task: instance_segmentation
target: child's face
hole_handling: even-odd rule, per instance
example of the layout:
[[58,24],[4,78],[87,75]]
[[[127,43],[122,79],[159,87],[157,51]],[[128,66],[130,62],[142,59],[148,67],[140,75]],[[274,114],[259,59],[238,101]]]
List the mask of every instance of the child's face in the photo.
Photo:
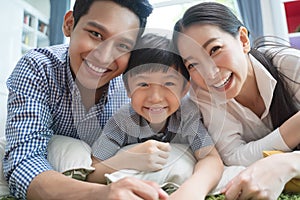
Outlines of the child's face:
[[188,89],[188,84],[184,85],[184,77],[174,69],[170,67],[167,72],[160,71],[154,72],[144,72],[128,77],[128,82],[129,90],[128,95],[131,99],[131,103],[134,110],[140,115],[146,119],[149,123],[158,124],[163,122],[179,108],[180,104],[180,100],[186,93]]
[[[111,1],[95,1],[91,6],[87,14],[82,16],[73,30],[74,20],[71,12],[66,14],[64,24],[64,31],[66,36],[70,36],[70,47],[69,51],[71,68],[77,79],[85,88],[92,89],[96,89],[101,87],[120,74],[126,69],[130,54],[130,52],[133,48],[138,34],[139,23],[139,18],[132,12],[128,9],[117,4]],[[70,29],[68,33],[67,27]]]

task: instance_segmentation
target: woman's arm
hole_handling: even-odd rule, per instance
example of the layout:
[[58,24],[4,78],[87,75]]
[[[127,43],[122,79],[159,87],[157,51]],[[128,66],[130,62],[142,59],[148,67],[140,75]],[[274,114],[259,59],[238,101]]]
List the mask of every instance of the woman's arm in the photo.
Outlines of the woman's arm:
[[227,199],[230,200],[236,199],[239,195],[239,199],[263,199],[261,200],[277,199],[282,191],[285,185],[290,179],[295,178],[300,178],[300,152],[291,152],[289,153],[279,154],[275,154],[260,160],[248,167],[232,180],[226,187],[223,191],[225,194]]
[[[284,74],[283,78],[288,77],[284,79],[294,102],[296,106],[300,111],[300,51],[295,49],[285,49],[275,56],[274,61],[275,65],[278,66],[280,73]],[[300,114],[298,110],[298,113],[297,113],[280,126],[279,130],[283,139],[290,148],[293,149],[300,143]]]
[[[170,197],[171,200],[180,200],[184,199],[195,200],[205,199],[206,195],[215,187],[220,179],[223,172],[223,164],[219,155],[215,148],[209,147],[204,147],[207,149],[205,150],[202,149],[195,152],[195,155],[198,161],[195,166],[192,176],[183,183],[176,192],[172,193]],[[208,154],[203,158],[201,158],[201,151],[206,151],[208,148],[212,148]]]
[[289,148],[293,149],[298,145],[300,144],[300,111],[298,111],[298,112],[285,122],[279,127],[279,130],[282,137],[285,142],[289,147]]

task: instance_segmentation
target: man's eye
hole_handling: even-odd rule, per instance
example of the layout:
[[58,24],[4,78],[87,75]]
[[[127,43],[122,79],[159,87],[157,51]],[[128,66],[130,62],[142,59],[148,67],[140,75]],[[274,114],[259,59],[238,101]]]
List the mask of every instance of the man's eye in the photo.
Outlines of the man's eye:
[[125,44],[119,44],[119,48],[123,49],[121,50],[130,51],[131,49],[131,47],[129,45]]
[[102,38],[102,35],[100,33],[93,31],[89,31],[93,37],[100,38]]

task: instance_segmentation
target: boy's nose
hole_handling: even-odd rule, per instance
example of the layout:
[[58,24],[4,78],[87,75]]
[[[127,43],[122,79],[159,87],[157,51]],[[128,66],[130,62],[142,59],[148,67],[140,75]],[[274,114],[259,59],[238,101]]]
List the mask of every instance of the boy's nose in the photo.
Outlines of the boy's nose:
[[157,84],[151,86],[151,90],[149,92],[149,100],[152,102],[160,102],[164,99],[163,98],[164,93],[161,85]]

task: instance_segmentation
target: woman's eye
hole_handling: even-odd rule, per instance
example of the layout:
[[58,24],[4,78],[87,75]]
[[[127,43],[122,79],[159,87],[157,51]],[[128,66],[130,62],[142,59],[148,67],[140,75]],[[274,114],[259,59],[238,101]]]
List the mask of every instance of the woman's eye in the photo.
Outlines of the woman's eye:
[[221,50],[221,46],[214,46],[210,51],[210,55],[212,55],[216,53],[220,48]]
[[190,63],[187,65],[187,69],[190,70],[195,68],[196,64],[194,63]]

